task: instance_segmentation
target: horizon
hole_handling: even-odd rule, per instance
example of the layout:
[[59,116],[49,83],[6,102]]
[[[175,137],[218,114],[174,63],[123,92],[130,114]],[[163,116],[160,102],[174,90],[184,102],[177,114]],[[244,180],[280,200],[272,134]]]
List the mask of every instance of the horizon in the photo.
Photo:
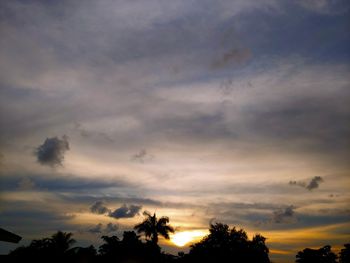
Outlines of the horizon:
[[335,252],[350,241],[350,164],[350,2],[345,0],[255,1],[251,0],[189,1],[111,1],[63,1],[15,0],[0,2],[0,227],[24,237],[19,244],[1,244],[0,254],[5,254],[20,245],[52,234],[58,230],[72,232],[81,245],[100,244],[102,235],[119,235],[141,221],[145,210],[170,219],[170,223],[181,235],[174,241],[160,241],[163,250],[175,253],[188,250],[190,244],[199,240],[213,221],[245,229],[250,238],[258,232],[266,237],[271,259],[277,262],[293,262],[297,252],[307,247],[318,248],[330,244]]

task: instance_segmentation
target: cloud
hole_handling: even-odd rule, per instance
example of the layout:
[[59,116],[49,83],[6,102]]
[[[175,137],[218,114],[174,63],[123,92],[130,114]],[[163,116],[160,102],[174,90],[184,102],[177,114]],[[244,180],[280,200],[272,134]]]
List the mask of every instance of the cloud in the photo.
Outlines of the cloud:
[[124,204],[124,205],[116,209],[112,212],[109,213],[108,216],[118,219],[123,218],[131,218],[137,215],[141,209],[142,207],[143,206],[136,205],[132,205],[128,206]]
[[320,183],[324,181],[323,180],[320,176],[316,176],[313,178],[312,179],[306,187],[308,190],[312,190],[318,188]]
[[62,163],[64,159],[64,155],[67,150],[69,150],[69,145],[68,138],[65,134],[60,140],[58,137],[47,138],[43,144],[38,147],[35,154],[36,154],[38,162],[43,165],[47,165],[53,167],[58,165],[62,165]]
[[105,228],[105,232],[109,233],[114,232],[118,230],[118,225],[114,224],[110,222],[110,223],[107,224]]
[[90,208],[90,212],[97,214],[104,214],[108,216],[116,219],[123,218],[131,218],[138,214],[142,207],[141,205],[127,205],[125,204],[118,208],[113,211],[105,206],[103,201],[96,201]]
[[321,176],[316,176],[312,178],[309,183],[307,183],[300,181],[291,181],[290,180],[289,185],[299,186],[304,188],[310,191],[319,187],[319,184],[323,182],[324,181]]
[[102,225],[103,227],[102,223],[98,223],[97,225],[89,229],[88,228],[88,232],[93,233],[102,233]]
[[118,230],[118,226],[117,225],[110,222],[111,223],[106,224],[106,225],[104,228],[102,223],[98,223],[98,224],[88,229],[87,231],[94,234],[109,233],[110,233],[114,232]]
[[35,186],[35,182],[29,178],[27,177],[23,178],[18,182],[18,188],[21,190],[30,190],[34,188]]
[[294,211],[295,207],[293,206],[289,206],[283,209],[279,209],[273,212],[272,221],[272,222],[277,224],[284,223],[290,223],[295,222],[295,213]]
[[85,138],[90,138],[94,139],[101,140],[108,143],[112,143],[115,141],[106,133],[101,131],[97,131],[87,130],[81,123],[77,122],[75,122],[74,128],[78,131],[81,136]]
[[103,214],[110,213],[110,209],[108,209],[105,205],[104,207],[103,201],[97,201],[90,207],[90,211],[93,213],[98,214]]
[[153,159],[154,157],[154,156],[149,154],[145,149],[141,149],[139,152],[131,156],[131,160],[135,162],[144,163],[145,161],[149,161]]
[[245,48],[242,49],[238,48],[233,48],[222,55],[219,59],[212,63],[211,67],[214,69],[219,69],[227,66],[231,64],[231,63],[235,63],[240,64],[246,62],[251,56],[252,55],[250,50]]
[[297,0],[296,3],[305,8],[311,11],[322,14],[331,15],[336,15],[345,13],[350,10],[350,6],[349,1],[343,0]]

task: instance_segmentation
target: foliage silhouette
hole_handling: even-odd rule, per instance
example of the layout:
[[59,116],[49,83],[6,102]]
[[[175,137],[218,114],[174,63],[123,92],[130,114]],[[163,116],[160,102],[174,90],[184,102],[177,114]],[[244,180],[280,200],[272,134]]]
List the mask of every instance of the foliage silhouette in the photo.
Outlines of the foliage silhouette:
[[296,256],[296,262],[299,263],[336,263],[337,261],[337,256],[331,250],[331,246],[327,245],[319,249],[313,249],[307,248],[302,251],[299,251]]
[[346,244],[344,244],[344,247],[345,248],[341,249],[339,256],[339,263],[350,263],[350,243]]
[[151,242],[155,245],[158,244],[158,235],[162,235],[165,239],[169,239],[169,233],[174,233],[175,230],[172,226],[168,225],[169,221],[169,217],[162,217],[158,219],[157,218],[155,213],[154,212],[153,217],[149,212],[145,211],[144,214],[146,217],[142,223],[138,224],[133,228],[139,233],[144,233],[146,238],[146,239],[151,238]]
[[[96,250],[93,246],[85,247],[71,247],[76,241],[72,238],[73,234],[59,231],[50,237],[32,241],[28,246],[21,246],[10,252],[8,256],[1,258],[2,262],[63,262],[68,263],[72,262],[87,263],[103,262],[126,263],[197,263],[215,262],[224,263],[228,262],[243,263],[270,263],[269,254],[269,250],[265,243],[266,238],[257,233],[250,241],[244,229],[230,228],[228,225],[220,223],[210,224],[209,234],[200,241],[192,245],[188,254],[179,251],[178,256],[163,253],[157,243],[159,234],[169,239],[169,233],[175,231],[172,227],[168,225],[169,221],[168,217],[162,217],[158,220],[155,214],[144,213],[147,217],[143,222],[135,226],[138,231],[145,234],[146,238],[145,243],[141,240],[139,235],[134,231],[124,231],[122,239],[117,236],[102,236],[103,244],[98,248],[98,254]],[[313,249],[307,248],[297,253],[296,258],[296,263],[337,263],[337,257],[331,250],[331,246],[326,246],[319,249]],[[350,251],[350,245],[348,242],[340,252],[339,257],[339,263],[350,263],[349,259]]]
[[[21,261],[25,259],[27,260],[30,259],[35,262],[42,262],[53,261],[57,262],[69,258],[68,252],[71,245],[75,243],[75,240],[71,238],[73,234],[59,231],[49,238],[45,238],[38,240],[33,240],[28,247],[23,246],[15,249],[14,251],[10,252],[10,256],[15,260],[12,261]],[[74,252],[70,252],[71,254]]]
[[183,256],[183,262],[240,262],[269,263],[270,261],[268,255],[269,251],[265,243],[265,239],[262,235],[257,235],[250,241],[247,236],[246,232],[242,229],[238,230],[234,227],[232,229],[226,224],[217,223],[210,225],[209,234],[196,244],[192,245],[188,255]]
[[53,234],[51,238],[49,239],[50,245],[51,249],[52,247],[53,252],[59,255],[63,255],[76,241],[72,238],[73,234],[72,233],[68,233],[59,231],[57,233]]

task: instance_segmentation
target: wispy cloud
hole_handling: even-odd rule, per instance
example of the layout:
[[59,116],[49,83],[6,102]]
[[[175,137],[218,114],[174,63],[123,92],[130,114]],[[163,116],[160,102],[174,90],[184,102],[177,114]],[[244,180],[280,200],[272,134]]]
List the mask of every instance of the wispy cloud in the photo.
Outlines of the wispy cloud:
[[141,163],[145,163],[146,161],[150,161],[154,159],[154,157],[153,155],[148,153],[145,149],[141,149],[139,152],[131,156],[131,160],[135,162]]

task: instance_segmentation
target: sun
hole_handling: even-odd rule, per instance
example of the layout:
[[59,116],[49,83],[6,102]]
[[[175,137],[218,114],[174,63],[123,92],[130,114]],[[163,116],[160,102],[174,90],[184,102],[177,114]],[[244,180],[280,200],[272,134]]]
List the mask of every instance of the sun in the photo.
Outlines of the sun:
[[179,232],[173,235],[171,238],[172,243],[179,247],[182,247],[191,242],[199,239],[206,235],[206,232],[199,230],[195,230],[193,231],[189,231]]

